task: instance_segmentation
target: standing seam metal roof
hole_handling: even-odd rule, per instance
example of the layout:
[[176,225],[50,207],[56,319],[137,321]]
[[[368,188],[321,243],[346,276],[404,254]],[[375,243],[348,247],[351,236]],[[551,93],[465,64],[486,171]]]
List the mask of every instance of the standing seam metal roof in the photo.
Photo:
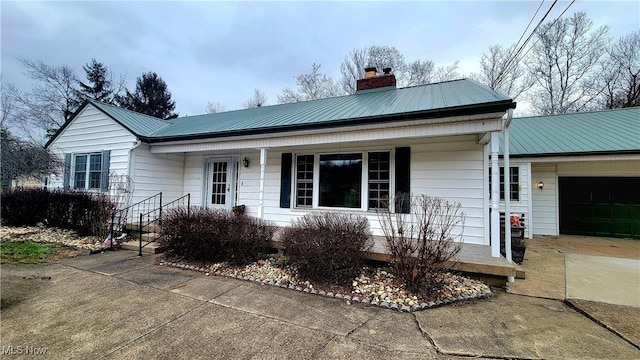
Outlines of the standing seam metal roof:
[[[523,156],[584,153],[611,152],[640,152],[640,107],[622,109],[532,117],[514,118],[509,128],[510,138],[510,156]],[[502,153],[504,138],[501,134],[500,147]]]

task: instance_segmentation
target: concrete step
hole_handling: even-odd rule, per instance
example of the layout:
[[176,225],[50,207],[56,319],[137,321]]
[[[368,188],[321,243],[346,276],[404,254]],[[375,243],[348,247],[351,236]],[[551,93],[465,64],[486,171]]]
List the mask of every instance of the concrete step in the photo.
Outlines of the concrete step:
[[[152,233],[150,232],[159,233],[160,231],[160,227],[157,223],[153,223],[153,224],[146,225],[142,227],[143,232],[147,232]],[[138,232],[139,224],[135,223],[129,223],[125,225],[125,229],[131,232]]]
[[142,236],[142,241],[152,242],[157,240],[160,236],[160,233],[150,232],[148,233],[143,233]]
[[[164,248],[163,248],[156,242],[149,242],[143,241],[142,244],[143,245],[142,252],[146,254],[155,254],[164,252]],[[130,241],[122,244],[122,248],[127,250],[138,251],[140,246],[139,241]]]

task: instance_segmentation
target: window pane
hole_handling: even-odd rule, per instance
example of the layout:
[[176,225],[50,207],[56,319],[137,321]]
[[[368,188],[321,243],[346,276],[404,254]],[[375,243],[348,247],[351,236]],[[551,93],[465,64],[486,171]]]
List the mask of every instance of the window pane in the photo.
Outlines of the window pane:
[[97,154],[99,155],[90,155],[90,171],[100,171],[101,169],[101,155]]
[[312,201],[313,187],[313,169],[314,155],[301,155],[296,157],[296,206],[305,207],[311,207],[313,203]]
[[[519,167],[510,167],[510,194],[511,200],[519,201]],[[505,200],[504,186],[505,182],[504,173],[504,167],[500,167],[500,185],[499,189],[500,195],[500,200]],[[489,176],[489,189],[491,189],[491,176]]]
[[94,171],[90,172],[90,182],[89,187],[92,189],[98,189],[100,188],[101,172],[92,172]]
[[319,206],[335,207],[360,208],[361,206],[362,157],[362,154],[336,154],[334,155],[320,155],[319,194]]
[[81,155],[83,156],[76,156],[75,167],[75,171],[78,172],[82,172],[86,171],[87,157],[86,155]]
[[78,189],[82,189],[86,188],[86,179],[87,155],[79,155],[75,157],[74,176],[74,188]]
[[389,195],[390,163],[390,152],[375,152],[369,153],[368,166],[368,176],[369,194],[368,209],[374,209],[383,207],[383,203],[388,199]]

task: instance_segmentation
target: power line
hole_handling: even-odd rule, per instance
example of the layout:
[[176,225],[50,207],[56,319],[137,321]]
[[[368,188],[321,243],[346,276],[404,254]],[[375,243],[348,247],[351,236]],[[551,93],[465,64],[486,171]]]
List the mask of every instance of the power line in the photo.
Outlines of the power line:
[[509,59],[512,57],[513,53],[520,43],[520,42],[529,28],[545,1],[546,0],[542,0],[536,11],[532,17],[531,18],[528,24],[522,33],[520,37],[514,46],[508,57]]
[[[524,48],[535,34],[538,29],[554,7],[559,0],[555,0],[551,5],[545,14],[540,20],[536,26],[532,31],[525,41],[518,49],[515,54],[507,63],[504,68],[506,74],[507,69],[511,69],[513,63],[514,67],[522,58],[518,59],[518,57]],[[569,6],[575,2],[574,0]]]

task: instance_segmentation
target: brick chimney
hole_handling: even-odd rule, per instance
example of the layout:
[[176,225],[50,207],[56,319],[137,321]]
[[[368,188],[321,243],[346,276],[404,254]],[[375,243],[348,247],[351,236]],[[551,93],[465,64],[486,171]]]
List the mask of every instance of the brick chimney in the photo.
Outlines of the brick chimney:
[[396,85],[396,80],[395,75],[391,74],[391,68],[383,68],[383,75],[377,75],[377,69],[374,67],[365,68],[365,78],[357,80],[357,91],[380,88],[389,87],[393,86],[395,89]]

